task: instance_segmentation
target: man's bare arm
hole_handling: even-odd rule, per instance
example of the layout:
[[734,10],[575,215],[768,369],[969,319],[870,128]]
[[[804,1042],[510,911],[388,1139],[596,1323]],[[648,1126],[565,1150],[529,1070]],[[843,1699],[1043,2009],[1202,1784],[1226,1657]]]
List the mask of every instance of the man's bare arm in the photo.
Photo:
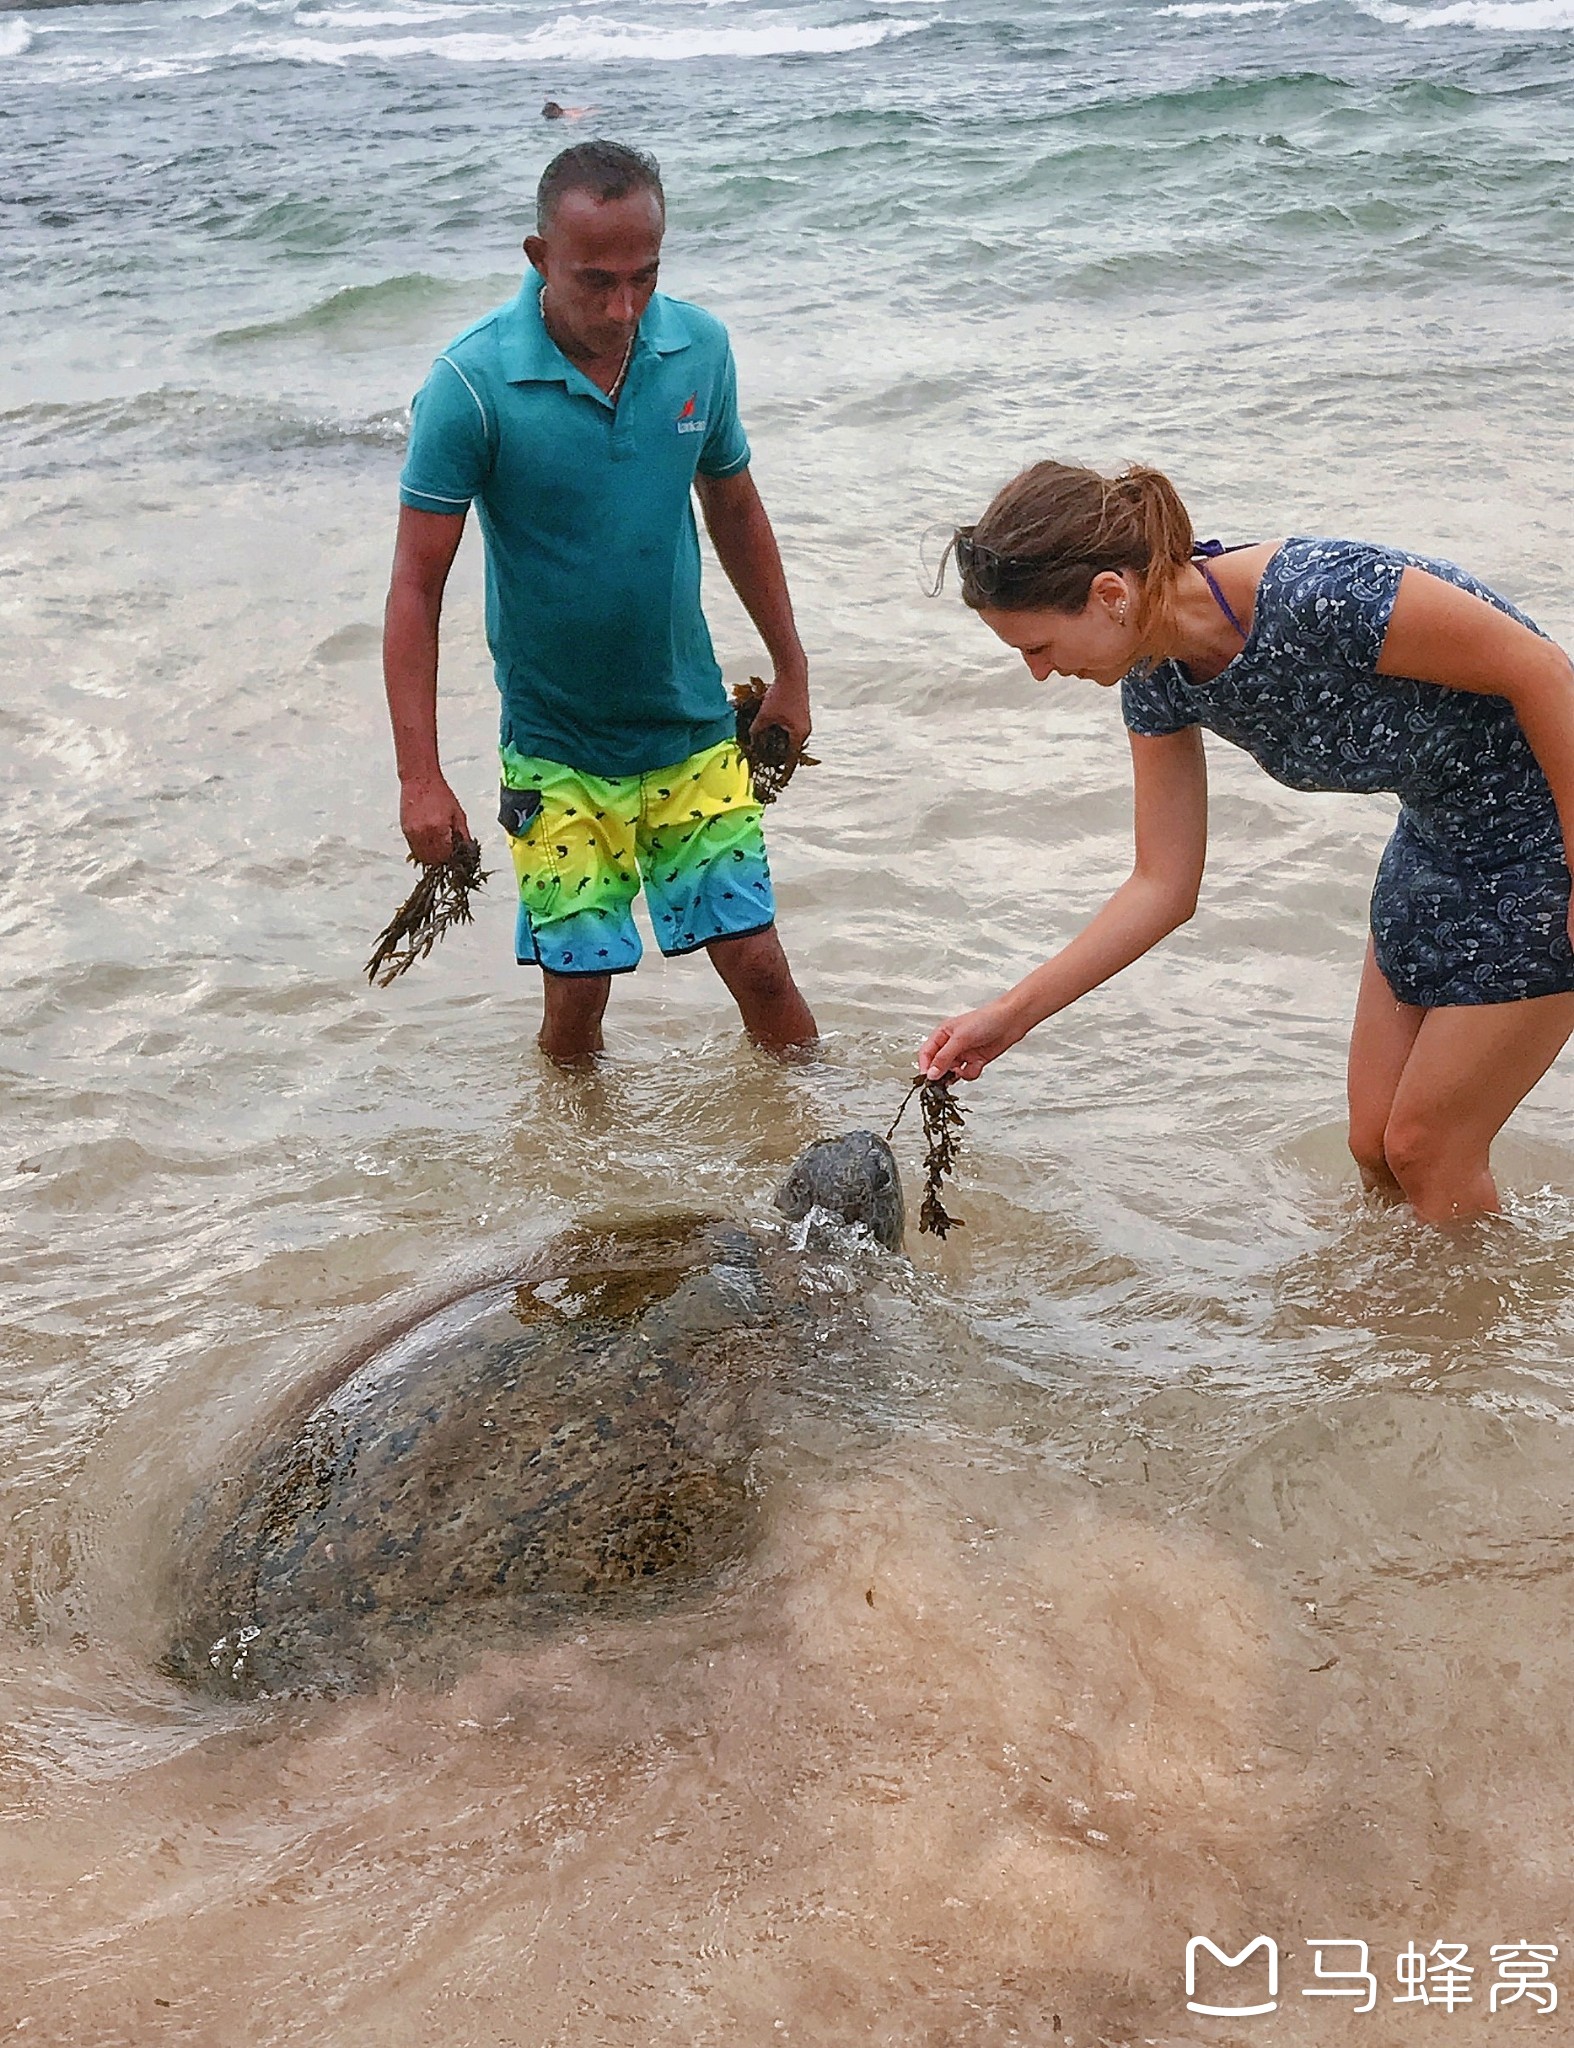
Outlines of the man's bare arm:
[[796,747],[801,747],[811,730],[807,661],[796,627],[784,571],[771,524],[748,468],[728,478],[696,477],[696,490],[717,557],[760,634],[772,662],[774,678],[756,717],[757,730],[774,724],[785,729]]
[[463,532],[466,515],[438,515],[402,505],[399,516],[393,569],[385,614],[383,649],[384,675],[401,790],[400,822],[413,856],[426,863],[448,859],[457,838],[471,837],[462,807],[443,776],[439,759],[436,711],[440,613],[446,581]]

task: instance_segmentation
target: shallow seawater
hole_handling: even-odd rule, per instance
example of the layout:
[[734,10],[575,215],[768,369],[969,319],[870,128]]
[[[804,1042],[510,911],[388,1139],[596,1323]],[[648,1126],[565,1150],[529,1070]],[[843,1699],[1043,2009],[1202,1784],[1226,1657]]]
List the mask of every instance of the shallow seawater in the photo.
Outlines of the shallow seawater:
[[[1035,454],[1159,461],[1223,538],[1350,531],[1460,558],[1569,642],[1564,449],[1574,348],[1574,11],[1562,0],[1215,0],[1165,7],[954,0],[478,5],[478,0],[146,0],[0,12],[0,618],[5,629],[0,1378],[0,2033],[64,2045],[529,2044],[1288,2044],[1556,2032],[1527,1998],[1492,2013],[1493,1944],[1550,1943],[1574,1997],[1567,1887],[1574,1179],[1569,1063],[1541,1084],[1500,1146],[1505,1216],[1449,1237],[1362,1202],[1342,1151],[1342,1060],[1385,804],[1293,795],[1216,749],[1211,869],[1199,917],[1150,959],[1021,1046],[974,1088],[951,1238],[809,1260],[805,1383],[752,1460],[757,1540],[704,1601],[488,1648],[447,1686],[399,1683],[354,1698],[215,1703],[163,1677],[170,1555],[189,1505],[339,1360],[595,1219],[703,1212],[765,1230],[786,1163],[816,1136],[891,1121],[928,1026],[1022,973],[1097,905],[1128,859],[1126,752],[1113,703],[1086,685],[1037,686],[920,572],[924,541]],[[661,156],[672,196],[667,284],[729,320],[756,459],[814,658],[818,754],[770,817],[784,938],[826,1034],[816,1060],[782,1068],[746,1047],[705,964],[648,962],[616,987],[602,1070],[564,1077],[533,1051],[537,990],[510,960],[505,851],[493,828],[477,925],[384,993],[359,968],[405,885],[376,655],[406,404],[437,347],[513,288],[550,94]],[[475,823],[490,820],[494,715],[472,539],[445,620],[444,753]],[[1235,2026],[1187,2012],[1186,1941],[1280,1943],[1278,2009]],[[1467,1943],[1471,2005],[1396,2004],[1401,1951]],[[1311,1939],[1367,1941],[1379,2004],[1313,1998]],[[713,576],[709,609],[730,681],[760,665],[747,621]]]

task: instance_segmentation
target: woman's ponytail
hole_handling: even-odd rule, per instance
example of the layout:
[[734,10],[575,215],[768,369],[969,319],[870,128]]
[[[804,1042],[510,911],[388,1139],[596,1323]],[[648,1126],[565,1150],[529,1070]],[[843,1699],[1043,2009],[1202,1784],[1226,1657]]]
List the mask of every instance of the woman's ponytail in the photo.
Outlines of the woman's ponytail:
[[1114,480],[1109,489],[1119,497],[1141,556],[1142,589],[1139,622],[1143,655],[1150,656],[1155,646],[1167,639],[1173,623],[1174,606],[1181,574],[1190,563],[1195,538],[1192,520],[1169,478],[1156,468],[1133,463]]
[[1194,541],[1193,523],[1172,483],[1159,469],[1135,463],[1122,472],[1110,486],[1129,506],[1147,552],[1150,570],[1162,564],[1185,565],[1191,558]]

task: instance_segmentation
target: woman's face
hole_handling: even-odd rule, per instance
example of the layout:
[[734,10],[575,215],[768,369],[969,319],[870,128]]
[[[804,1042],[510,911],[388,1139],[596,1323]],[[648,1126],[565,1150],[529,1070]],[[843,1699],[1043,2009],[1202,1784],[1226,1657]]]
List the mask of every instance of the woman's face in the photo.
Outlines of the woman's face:
[[1136,589],[1119,573],[1107,570],[1095,577],[1082,611],[982,609],[979,616],[1005,644],[1019,652],[1033,676],[1041,682],[1053,674],[1078,677],[1109,688],[1120,681],[1136,659],[1140,640],[1134,624],[1138,609]]

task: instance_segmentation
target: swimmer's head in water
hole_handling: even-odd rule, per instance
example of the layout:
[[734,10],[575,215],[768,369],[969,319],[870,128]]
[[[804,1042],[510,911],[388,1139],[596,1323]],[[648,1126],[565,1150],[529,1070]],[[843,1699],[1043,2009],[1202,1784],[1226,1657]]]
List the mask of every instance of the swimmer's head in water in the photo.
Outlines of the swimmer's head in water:
[[554,100],[549,99],[544,104],[542,110],[543,118],[554,120],[565,118],[565,109]]
[[544,280],[542,313],[554,341],[571,359],[586,363],[615,362],[628,351],[656,284],[665,222],[664,195],[657,163],[642,151],[599,139],[564,149],[546,168],[537,191],[537,231],[523,245],[531,264]]

